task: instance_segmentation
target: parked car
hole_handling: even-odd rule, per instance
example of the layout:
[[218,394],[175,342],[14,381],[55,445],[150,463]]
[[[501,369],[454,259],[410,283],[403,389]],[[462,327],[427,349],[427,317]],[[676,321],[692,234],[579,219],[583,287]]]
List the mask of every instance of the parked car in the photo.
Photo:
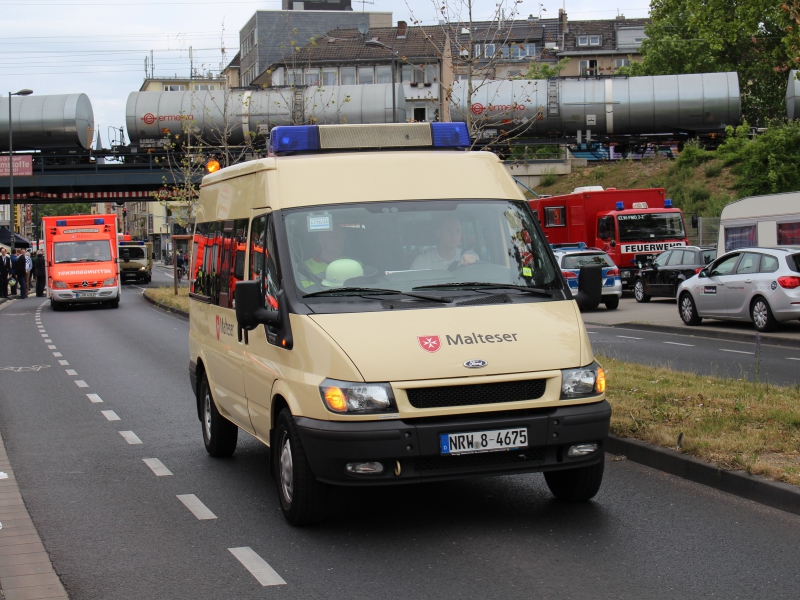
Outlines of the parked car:
[[705,318],[745,321],[752,321],[758,331],[764,332],[776,329],[779,323],[800,318],[800,246],[780,246],[771,248],[744,248],[726,253],[696,275],[680,284],[678,292],[678,309],[683,322],[690,326],[698,325]]
[[639,269],[636,273],[634,279],[634,296],[639,303],[649,302],[652,297],[676,297],[678,288],[683,281],[692,277],[709,264],[716,258],[716,249],[708,247],[687,246],[668,250],[658,255],[651,265]]
[[564,276],[569,286],[573,297],[577,297],[580,270],[582,266],[598,265],[602,267],[603,283],[601,302],[609,309],[617,309],[622,293],[622,287],[619,270],[608,254],[598,249],[588,248],[581,244],[580,246],[570,247],[555,247],[554,252]]

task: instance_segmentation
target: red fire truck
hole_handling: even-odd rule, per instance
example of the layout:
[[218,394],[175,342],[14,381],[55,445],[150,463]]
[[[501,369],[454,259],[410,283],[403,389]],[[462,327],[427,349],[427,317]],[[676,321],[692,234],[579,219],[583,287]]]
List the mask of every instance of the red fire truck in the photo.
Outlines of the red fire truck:
[[599,186],[577,188],[570,194],[529,200],[530,208],[535,212],[550,243],[562,245],[583,242],[588,246],[605,250],[620,269],[623,289],[633,289],[633,277],[639,265],[649,264],[658,254],[674,246],[688,245],[688,241],[682,211],[673,207],[671,199],[665,198],[665,190],[661,188],[620,190],[613,188],[604,189]]

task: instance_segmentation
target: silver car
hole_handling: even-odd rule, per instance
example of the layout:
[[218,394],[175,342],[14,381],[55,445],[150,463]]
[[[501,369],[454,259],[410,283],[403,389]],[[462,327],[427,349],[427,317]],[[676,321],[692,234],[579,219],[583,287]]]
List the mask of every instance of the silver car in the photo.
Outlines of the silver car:
[[678,289],[678,310],[683,322],[690,326],[698,325],[705,318],[747,321],[752,321],[757,330],[763,332],[775,330],[780,322],[800,318],[800,246],[779,246],[770,248],[742,248],[724,254],[696,275],[683,282]]

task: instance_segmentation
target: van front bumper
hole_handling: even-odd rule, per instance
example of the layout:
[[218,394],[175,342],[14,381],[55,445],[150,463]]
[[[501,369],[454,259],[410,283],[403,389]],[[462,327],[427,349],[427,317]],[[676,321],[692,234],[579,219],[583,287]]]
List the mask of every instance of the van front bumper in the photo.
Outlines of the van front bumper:
[[117,286],[108,286],[110,287],[90,288],[82,288],[70,289],[54,288],[50,290],[51,299],[55,302],[60,303],[87,303],[109,301],[119,297],[119,290]]
[[[323,482],[340,485],[381,485],[566,469],[595,464],[603,459],[604,443],[609,430],[611,407],[606,400],[593,403],[552,408],[467,415],[383,421],[340,422],[294,417],[308,459],[315,476]],[[471,432],[526,427],[528,432],[528,448],[512,451],[455,455],[441,455],[439,434]],[[355,462],[381,462],[384,471],[379,474],[351,474],[346,469],[346,464]],[[584,443],[598,443],[598,450],[584,457],[571,458],[566,455],[570,446]]]

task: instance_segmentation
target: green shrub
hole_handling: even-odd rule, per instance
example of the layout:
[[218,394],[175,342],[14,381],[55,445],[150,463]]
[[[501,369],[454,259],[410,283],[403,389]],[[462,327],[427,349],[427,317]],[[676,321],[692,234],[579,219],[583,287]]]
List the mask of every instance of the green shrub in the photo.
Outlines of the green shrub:
[[555,184],[557,180],[557,176],[555,173],[555,169],[545,169],[540,179],[540,187],[549,187]]
[[676,159],[676,164],[678,168],[694,168],[714,158],[714,154],[706,150],[702,146],[698,140],[694,139],[686,143]]
[[707,178],[713,178],[719,176],[722,170],[723,166],[720,162],[716,161],[708,165],[707,165],[704,171]]

